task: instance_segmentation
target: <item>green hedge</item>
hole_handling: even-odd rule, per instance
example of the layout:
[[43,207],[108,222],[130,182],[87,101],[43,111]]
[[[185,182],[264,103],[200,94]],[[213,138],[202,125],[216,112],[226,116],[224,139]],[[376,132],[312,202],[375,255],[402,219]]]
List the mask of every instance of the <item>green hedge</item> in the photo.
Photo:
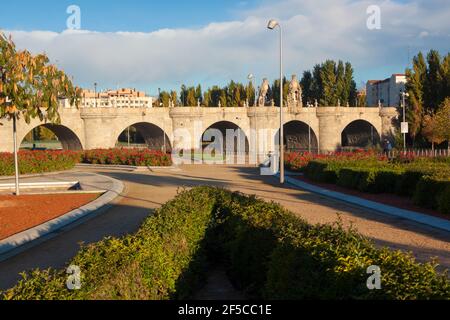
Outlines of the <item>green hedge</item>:
[[150,299],[154,300],[171,299],[182,299],[192,294],[200,280],[205,270],[195,271],[205,267],[205,258],[201,244],[210,223],[215,201],[214,197],[208,196],[209,190],[199,188],[191,191],[182,193],[174,200],[167,203],[153,215],[147,219],[137,233],[123,238],[108,238],[98,243],[83,248],[69,264],[80,266],[82,286],[81,290],[70,291],[66,289],[67,275],[64,270],[35,270],[24,275],[23,279],[13,288],[3,293],[3,299],[33,300],[38,299]]
[[440,204],[441,200],[441,194],[444,201],[447,197],[445,195],[447,192],[447,190],[450,186],[450,181],[442,177],[438,176],[425,176],[418,182],[413,198],[414,203],[421,206],[430,208],[435,209],[442,209],[441,213],[450,213],[446,210],[446,206],[444,203]]
[[441,196],[450,184],[450,175],[448,166],[441,161],[426,163],[413,163],[412,165],[400,167],[397,165],[375,166],[357,162],[342,162],[319,160],[321,161],[311,161],[305,169],[305,176],[314,181],[332,183],[340,186],[365,192],[376,193],[394,193],[403,196],[408,196],[413,197],[414,203],[423,207],[432,208],[438,210],[442,213],[449,213],[448,206],[445,202],[447,198],[446,193]]
[[448,185],[445,190],[438,195],[437,199],[438,201],[438,208],[439,212],[446,214],[450,214],[450,188]]
[[[0,296],[4,299],[179,299],[190,298],[203,282],[210,263],[220,261],[225,264],[232,282],[250,298],[279,299],[450,299],[450,284],[446,274],[439,274],[432,263],[418,264],[412,255],[384,248],[378,249],[367,239],[352,230],[344,230],[339,223],[332,225],[311,225],[278,205],[224,190],[207,187],[198,187],[188,191],[184,191],[146,220],[137,233],[120,239],[110,238],[84,248],[70,263],[80,266],[82,273],[82,288],[76,292],[65,289],[66,274],[62,271],[47,270],[28,273],[17,285]],[[368,276],[365,271],[371,264],[381,267],[382,290],[367,290],[366,283]]]

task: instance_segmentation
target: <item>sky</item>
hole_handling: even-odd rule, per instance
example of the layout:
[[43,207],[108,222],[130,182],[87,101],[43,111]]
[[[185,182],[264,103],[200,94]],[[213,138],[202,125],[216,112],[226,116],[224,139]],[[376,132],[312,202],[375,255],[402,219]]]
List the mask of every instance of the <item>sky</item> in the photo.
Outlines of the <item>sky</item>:
[[[159,87],[163,90],[178,89],[182,84],[193,85],[201,84],[203,88],[217,84],[224,85],[231,80],[245,82],[249,73],[253,74],[258,85],[264,77],[272,81],[279,76],[278,32],[267,30],[266,25],[270,18],[277,18],[283,27],[284,43],[284,74],[288,77],[296,73],[300,78],[304,71],[327,59],[350,61],[355,69],[355,79],[358,85],[370,79],[384,79],[395,73],[403,73],[413,56],[419,52],[437,48],[443,55],[450,51],[450,1],[446,0],[209,0],[174,0],[168,1],[130,0],[126,1],[112,0],[18,0],[2,3],[0,14],[0,30],[11,36],[19,49],[27,49],[34,53],[45,52],[53,62],[72,76],[76,85],[91,88],[96,81],[100,89],[134,87],[156,96]],[[67,21],[71,14],[66,11],[71,4],[80,7],[80,30],[68,30]],[[371,30],[366,25],[371,16],[366,9],[375,4],[380,10],[380,28]]]

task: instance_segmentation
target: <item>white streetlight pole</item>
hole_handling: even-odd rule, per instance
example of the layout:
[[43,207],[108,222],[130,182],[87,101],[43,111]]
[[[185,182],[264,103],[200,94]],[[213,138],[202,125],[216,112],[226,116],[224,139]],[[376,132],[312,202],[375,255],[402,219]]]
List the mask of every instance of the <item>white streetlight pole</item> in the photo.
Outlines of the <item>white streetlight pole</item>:
[[[257,118],[256,109],[254,110],[255,118],[255,150],[254,148],[256,155],[255,153],[256,166],[258,166],[258,155],[259,151],[258,138],[258,131]],[[256,91],[253,84],[254,76],[253,74],[249,74],[248,77],[249,82],[250,80],[251,86],[256,92]],[[255,99],[254,106],[256,106],[256,101]]]
[[284,144],[283,111],[283,36],[281,24],[273,19],[269,21],[267,28],[271,30],[275,29],[278,25],[280,32],[280,107],[280,148],[280,184],[284,184],[285,180],[284,159]]
[[14,155],[15,175],[15,192],[16,196],[20,196],[19,179],[19,173],[18,158],[18,154],[17,135],[17,129],[16,125],[17,119],[16,111],[13,116],[13,131]]
[[[401,93],[402,97],[402,101],[403,117],[403,123],[406,123],[406,106],[405,97],[409,97],[409,94],[405,92],[403,92]],[[406,132],[403,132],[403,147],[405,153],[406,151]]]

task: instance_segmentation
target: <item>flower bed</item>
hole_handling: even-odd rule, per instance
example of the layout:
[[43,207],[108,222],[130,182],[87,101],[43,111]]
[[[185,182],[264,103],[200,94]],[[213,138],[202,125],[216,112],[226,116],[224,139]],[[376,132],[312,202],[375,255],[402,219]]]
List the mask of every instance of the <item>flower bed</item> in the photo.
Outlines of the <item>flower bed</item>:
[[[71,169],[78,163],[116,165],[149,166],[169,166],[172,164],[170,155],[157,151],[146,149],[96,149],[98,150],[80,151],[57,151],[47,150],[43,151],[37,150],[33,151],[23,150],[19,151],[18,155],[20,174],[33,174],[60,171]],[[10,176],[14,175],[14,157],[12,153],[0,153],[0,176]]]
[[101,149],[91,150],[83,152],[81,160],[82,163],[93,164],[118,165],[147,166],[169,166],[172,164],[170,155],[164,153],[160,151],[156,151],[147,149],[123,149],[117,148],[115,149]]
[[[183,299],[191,297],[204,281],[210,263],[224,262],[233,283],[250,297],[262,299],[450,299],[450,284],[446,274],[439,274],[432,263],[418,264],[412,255],[384,248],[378,248],[370,241],[352,230],[344,230],[340,224],[330,225],[311,225],[275,203],[268,203],[250,196],[210,187],[198,187],[181,193],[148,218],[137,233],[120,238],[110,238],[83,248],[69,264],[79,266],[81,273],[81,289],[69,291],[66,287],[67,273],[63,270],[36,270],[29,273],[14,287],[0,295],[0,299]],[[369,290],[366,285],[368,267],[377,265],[381,271],[381,290]]]
[[[72,151],[19,151],[18,155],[20,174],[31,174],[67,170],[73,168],[80,160],[80,153]],[[0,153],[0,176],[9,176],[14,175],[14,156],[10,153]]]
[[392,193],[413,198],[415,204],[428,208],[435,209],[442,213],[450,214],[450,162],[448,157],[436,158],[430,158],[416,157],[411,154],[404,154],[392,159],[369,152],[358,152],[356,153],[336,153],[324,156],[306,156],[297,154],[288,156],[288,168],[304,172],[306,177],[313,181],[334,184],[351,189],[373,193]]

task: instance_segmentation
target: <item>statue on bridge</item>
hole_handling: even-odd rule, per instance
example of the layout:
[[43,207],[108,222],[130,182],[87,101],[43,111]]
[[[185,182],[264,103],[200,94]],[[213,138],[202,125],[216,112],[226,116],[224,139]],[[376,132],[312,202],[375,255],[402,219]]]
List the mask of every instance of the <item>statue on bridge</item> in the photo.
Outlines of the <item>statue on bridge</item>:
[[288,105],[288,107],[302,107],[302,89],[298,80],[297,75],[292,75],[292,79],[289,85],[289,89],[287,101]]
[[267,95],[269,91],[270,87],[270,86],[269,82],[267,78],[264,78],[260,90],[258,100],[258,107],[262,107],[266,106],[267,99]]

